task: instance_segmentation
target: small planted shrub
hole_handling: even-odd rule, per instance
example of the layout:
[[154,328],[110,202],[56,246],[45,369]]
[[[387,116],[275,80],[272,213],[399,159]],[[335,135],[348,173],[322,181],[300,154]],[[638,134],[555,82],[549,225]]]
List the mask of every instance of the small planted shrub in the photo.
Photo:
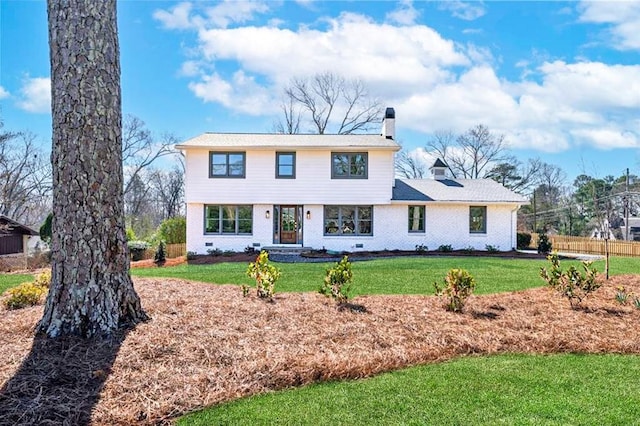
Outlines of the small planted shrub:
[[189,261],[190,260],[195,260],[197,256],[197,253],[192,251],[187,251],[186,255],[186,259]]
[[468,254],[474,253],[475,249],[473,246],[467,246],[466,248],[462,249],[462,251]]
[[42,272],[35,276],[34,283],[36,285],[47,289],[50,287],[51,279],[51,270],[47,270]]
[[[246,273],[251,278],[256,280],[256,288],[258,297],[271,299],[273,297],[275,290],[275,283],[280,277],[281,273],[279,269],[269,263],[268,254],[266,251],[261,251],[257,257],[255,262],[250,263]],[[243,289],[243,294],[249,293]]]
[[567,271],[563,271],[560,265],[558,256],[555,252],[547,257],[551,265],[551,269],[541,268],[540,275],[547,283],[551,287],[563,296],[568,298],[573,309],[580,305],[584,298],[596,290],[601,286],[596,280],[597,272],[596,268],[591,266],[591,262],[583,261],[582,263],[584,274],[577,270],[574,266],[570,266]]
[[166,249],[164,241],[160,241],[160,242],[154,256],[154,263],[158,266],[162,266],[165,264],[166,260]]
[[552,245],[546,233],[542,233],[538,235],[540,236],[539,237],[537,250],[539,254],[547,254],[551,253],[552,249]]
[[34,306],[40,303],[43,297],[47,292],[47,287],[35,284],[34,282],[25,282],[16,287],[9,289],[6,293],[9,297],[4,302],[6,307],[11,310],[24,308],[30,306]]
[[499,252],[499,247],[488,244],[484,246],[487,252],[494,253]]
[[211,249],[207,249],[207,254],[214,256],[219,256],[223,254],[223,252],[221,249],[217,248],[209,248]]
[[619,304],[624,305],[626,304],[628,300],[632,295],[632,294],[626,292],[625,288],[622,286],[618,286],[616,290],[615,299]]
[[529,248],[532,239],[531,234],[522,232],[518,232],[517,235],[517,248],[522,250],[525,249]]
[[437,249],[438,252],[452,252],[453,250],[452,246],[450,245],[440,245]]
[[348,260],[348,256],[345,255],[340,262],[337,262],[334,267],[327,269],[325,278],[322,286],[319,291],[322,294],[335,300],[340,304],[346,303],[350,296],[351,286],[353,279],[353,274],[351,264]]
[[247,254],[253,254],[257,251],[256,250],[253,246],[248,246],[244,248],[244,253]]
[[640,309],[640,297],[635,297],[633,303],[636,309]]
[[428,247],[426,245],[422,244],[419,244],[415,246],[415,251],[419,253],[423,253],[427,251],[428,251]]
[[467,299],[474,291],[476,284],[475,280],[470,273],[463,269],[451,269],[445,277],[443,287],[440,287],[436,281],[434,284],[436,295],[446,299],[445,307],[447,310],[455,312],[461,312],[463,309]]

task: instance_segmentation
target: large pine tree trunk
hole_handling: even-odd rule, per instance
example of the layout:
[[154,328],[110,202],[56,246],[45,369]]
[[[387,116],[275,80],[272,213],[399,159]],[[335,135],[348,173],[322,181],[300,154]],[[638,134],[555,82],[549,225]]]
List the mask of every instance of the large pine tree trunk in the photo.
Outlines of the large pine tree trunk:
[[48,0],[48,9],[52,96],[53,144],[52,150],[53,185],[52,281],[43,316],[38,325],[38,331],[52,337],[67,335],[91,336],[108,334],[121,327],[135,324],[148,318],[143,309],[129,274],[129,262],[125,236],[122,185],[123,180],[121,147],[122,141],[119,49],[117,33],[115,0]]

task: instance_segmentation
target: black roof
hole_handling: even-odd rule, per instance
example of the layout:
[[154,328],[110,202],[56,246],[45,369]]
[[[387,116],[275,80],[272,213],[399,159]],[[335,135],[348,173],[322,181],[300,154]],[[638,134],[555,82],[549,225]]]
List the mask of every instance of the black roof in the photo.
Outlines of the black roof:
[[392,200],[415,201],[434,201],[433,199],[421,192],[412,187],[399,179],[395,179],[395,185],[392,191]]
[[[23,234],[32,235],[38,235],[40,233],[27,226],[19,223],[3,215],[0,215],[0,224],[8,224],[11,231],[18,230]],[[6,231],[0,231],[0,232],[7,233]]]
[[443,162],[440,158],[437,158],[434,164],[433,164],[432,168],[437,167],[443,167],[447,168],[448,166],[447,164]]

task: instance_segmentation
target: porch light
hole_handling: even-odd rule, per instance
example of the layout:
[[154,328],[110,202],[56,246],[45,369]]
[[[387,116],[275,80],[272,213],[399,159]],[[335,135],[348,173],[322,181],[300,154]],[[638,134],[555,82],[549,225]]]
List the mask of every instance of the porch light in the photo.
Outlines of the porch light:
[[306,219],[310,219],[311,218],[311,214],[310,210],[307,210],[306,215]]
[[265,218],[268,219],[270,218],[270,211],[268,210],[266,210],[265,214]]

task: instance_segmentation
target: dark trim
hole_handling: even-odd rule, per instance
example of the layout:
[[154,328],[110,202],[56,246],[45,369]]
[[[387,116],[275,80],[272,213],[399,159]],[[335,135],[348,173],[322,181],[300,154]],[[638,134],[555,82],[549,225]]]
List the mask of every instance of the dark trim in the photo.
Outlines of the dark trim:
[[[487,234],[487,206],[469,206],[469,233],[472,234]],[[471,229],[471,224],[472,220],[471,209],[475,209],[473,208],[478,208],[483,209],[484,212],[483,217],[483,229],[479,231],[475,231]]]
[[[276,164],[275,177],[278,179],[296,179],[296,152],[276,152]],[[280,175],[279,171],[280,171],[280,155],[292,155],[292,175]]]
[[[407,206],[408,232],[411,234],[425,234],[426,232],[426,207],[423,205],[409,205]],[[422,229],[416,230],[411,230],[410,224],[412,219],[409,217],[410,209],[413,208],[417,208],[415,207],[423,209],[422,210],[422,221],[421,226],[422,224]]]
[[[323,220],[322,227],[324,236],[353,237],[353,236],[360,237],[370,237],[374,236],[374,205],[323,205]],[[343,223],[341,208],[355,208],[356,212],[355,211],[354,226],[355,228],[353,233],[343,233],[340,228]],[[326,233],[326,224],[327,220],[326,209],[331,207],[339,209],[337,227],[339,232],[333,233]],[[371,226],[371,233],[359,233],[359,224],[360,220],[359,213],[360,208],[371,208],[371,216],[370,220]]]
[[[331,152],[331,179],[368,179],[368,152]],[[357,175],[351,176],[351,165],[352,157],[357,155],[362,155],[364,159],[365,163],[364,168],[364,176]],[[334,158],[339,155],[344,155],[348,156],[348,160],[347,160],[349,167],[347,175],[337,175],[335,172],[335,167]]]
[[[209,178],[214,178],[218,179],[221,178],[242,179],[246,177],[246,152],[236,151],[209,151]],[[226,155],[226,175],[213,175],[213,155]],[[242,155],[242,175],[231,175],[230,172],[229,156],[231,155]]]
[[[253,205],[247,205],[243,204],[237,205],[213,204],[204,204],[203,211],[203,235],[229,235],[246,236],[253,235],[254,213]],[[251,233],[239,233],[239,218],[238,209],[241,207],[249,207],[251,210]],[[223,232],[223,213],[222,211],[224,207],[231,207],[235,208],[235,233]],[[218,224],[219,232],[207,232],[207,207],[218,207]]]

